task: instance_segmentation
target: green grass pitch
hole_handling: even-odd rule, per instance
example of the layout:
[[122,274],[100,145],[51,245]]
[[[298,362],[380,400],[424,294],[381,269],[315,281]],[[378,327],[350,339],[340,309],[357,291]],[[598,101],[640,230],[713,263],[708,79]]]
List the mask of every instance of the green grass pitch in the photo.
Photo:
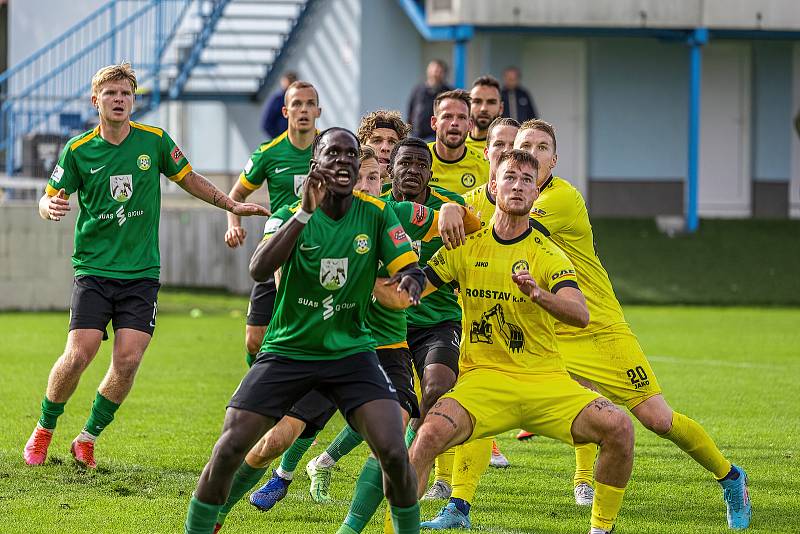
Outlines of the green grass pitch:
[[[39,468],[25,467],[20,453],[37,419],[48,371],[65,344],[67,313],[0,314],[0,419],[4,428],[0,448],[0,533],[181,533],[189,497],[220,430],[226,403],[245,371],[243,343],[245,299],[163,291],[159,325],[132,392],[97,444],[98,470],[86,472],[74,466],[68,445],[85,422],[95,390],[109,362],[111,342],[105,343],[59,421],[47,464]],[[701,422],[728,456],[748,470],[754,507],[752,533],[800,532],[800,509],[796,489],[800,483],[800,404],[797,385],[800,374],[800,309],[627,307],[627,316],[651,360],[671,406]],[[575,507],[570,486],[575,457],[569,447],[543,438],[519,444],[511,432],[499,437],[500,447],[513,464],[509,470],[490,470],[482,479],[471,516],[476,533],[587,533],[590,509]],[[635,467],[617,527],[619,533],[727,533],[721,491],[711,477],[672,444],[649,433],[637,424]],[[367,452],[364,444],[340,463],[333,480],[333,503],[322,507],[311,502],[303,466],[331,440],[342,424],[338,417],[301,463],[287,499],[267,514],[242,503],[230,513],[223,533],[333,533],[345,514],[355,480]],[[423,502],[423,518],[434,515],[441,503]],[[382,511],[366,532],[382,532]],[[187,311],[195,306],[205,312],[193,319]]]

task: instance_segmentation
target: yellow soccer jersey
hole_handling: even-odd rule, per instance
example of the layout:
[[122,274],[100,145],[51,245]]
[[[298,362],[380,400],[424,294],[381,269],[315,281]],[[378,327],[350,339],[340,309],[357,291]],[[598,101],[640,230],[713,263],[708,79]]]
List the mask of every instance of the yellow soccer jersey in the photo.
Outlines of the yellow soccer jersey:
[[467,147],[462,157],[454,161],[449,161],[441,159],[436,152],[435,142],[430,142],[429,147],[433,155],[432,174],[429,185],[439,187],[460,194],[488,182],[489,176],[489,162],[484,158],[483,151],[478,152],[471,148]]
[[426,273],[436,285],[453,281],[459,284],[463,307],[462,320],[463,332],[460,349],[460,368],[462,373],[478,368],[491,369],[513,374],[550,372],[565,369],[559,353],[554,328],[554,318],[524,295],[511,278],[512,272],[524,269],[529,270],[539,286],[554,292],[565,286],[578,287],[574,268],[565,254],[539,231],[529,228],[522,236],[506,242],[497,237],[491,226],[467,236],[467,244],[451,251],[441,247],[428,262]]
[[469,133],[466,140],[466,145],[470,148],[482,155],[484,155],[484,150],[486,146],[487,140],[486,138],[482,139],[474,139]]
[[480,186],[469,191],[463,195],[466,206],[481,220],[481,229],[489,226],[494,215],[495,207],[495,199],[488,190],[488,183]]
[[585,296],[590,314],[590,325],[584,330],[561,323],[556,324],[556,330],[559,335],[585,333],[596,331],[625,321],[622,309],[615,295],[608,275],[596,253],[592,229],[584,199],[579,191],[566,181],[559,177],[551,177],[543,185],[531,213],[534,219],[543,225],[549,233],[551,238],[566,254],[576,268],[579,283]]

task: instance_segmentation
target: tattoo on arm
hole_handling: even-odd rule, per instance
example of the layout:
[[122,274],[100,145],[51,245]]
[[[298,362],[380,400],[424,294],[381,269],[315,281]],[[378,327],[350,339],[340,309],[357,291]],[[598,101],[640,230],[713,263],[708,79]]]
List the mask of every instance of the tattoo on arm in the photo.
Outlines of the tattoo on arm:
[[441,412],[437,411],[433,411],[428,414],[428,415],[432,415],[439,416],[443,418],[449,422],[452,425],[453,429],[457,429],[458,427],[455,421],[449,416]]

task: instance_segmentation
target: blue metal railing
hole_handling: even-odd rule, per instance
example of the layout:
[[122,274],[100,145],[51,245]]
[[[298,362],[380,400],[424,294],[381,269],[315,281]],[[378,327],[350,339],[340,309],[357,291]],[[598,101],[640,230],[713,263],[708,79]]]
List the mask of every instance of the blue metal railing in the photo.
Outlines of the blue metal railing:
[[[149,109],[157,107],[162,90],[160,75],[164,53],[193,0],[109,0],[108,2],[29,57],[0,75],[0,150],[5,150],[5,171],[9,176],[17,170],[21,152],[21,139],[26,135],[41,132],[69,135],[77,117],[85,122],[96,116],[89,99],[92,75],[102,66],[126,60],[130,62],[137,73],[140,91],[152,96],[142,100]],[[208,0],[217,3],[221,0]]]

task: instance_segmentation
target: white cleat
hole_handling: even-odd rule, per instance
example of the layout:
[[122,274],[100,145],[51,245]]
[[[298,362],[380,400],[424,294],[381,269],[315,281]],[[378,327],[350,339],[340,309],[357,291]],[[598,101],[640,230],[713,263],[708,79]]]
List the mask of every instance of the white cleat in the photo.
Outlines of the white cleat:
[[594,492],[593,488],[587,483],[582,482],[574,487],[574,495],[576,504],[582,506],[590,506],[593,504]]
[[446,500],[450,498],[452,493],[452,487],[447,482],[440,480],[436,480],[423,496],[421,500],[440,500],[438,499]]

